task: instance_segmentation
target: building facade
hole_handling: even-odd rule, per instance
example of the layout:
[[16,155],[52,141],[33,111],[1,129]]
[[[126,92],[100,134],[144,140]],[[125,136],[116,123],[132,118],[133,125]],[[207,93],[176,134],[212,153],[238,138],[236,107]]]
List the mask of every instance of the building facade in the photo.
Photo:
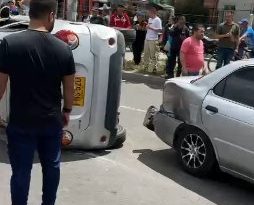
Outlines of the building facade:
[[231,10],[235,11],[235,21],[239,22],[238,21],[243,18],[250,18],[250,14],[253,13],[254,7],[254,1],[252,0],[219,0],[218,5],[219,17],[220,15],[219,21],[222,22],[224,18],[225,9],[226,10]]

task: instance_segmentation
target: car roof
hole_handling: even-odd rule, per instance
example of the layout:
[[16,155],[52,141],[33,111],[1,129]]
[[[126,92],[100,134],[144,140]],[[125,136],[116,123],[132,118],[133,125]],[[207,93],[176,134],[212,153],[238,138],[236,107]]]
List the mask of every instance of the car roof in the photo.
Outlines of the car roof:
[[207,87],[210,89],[212,88],[219,82],[227,76],[236,71],[242,68],[247,67],[253,67],[254,70],[254,59],[243,59],[245,60],[236,61],[229,64],[209,74],[195,82],[194,84],[198,86]]

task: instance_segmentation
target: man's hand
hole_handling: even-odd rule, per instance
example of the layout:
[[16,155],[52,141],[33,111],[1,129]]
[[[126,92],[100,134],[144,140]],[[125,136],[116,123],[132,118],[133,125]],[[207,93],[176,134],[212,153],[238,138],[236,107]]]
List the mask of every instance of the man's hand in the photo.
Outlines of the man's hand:
[[66,127],[68,126],[70,119],[70,113],[63,112],[62,114],[63,120],[63,126]]
[[8,80],[8,74],[2,73],[0,71],[0,101],[5,92]]
[[223,36],[226,38],[228,38],[232,36],[232,34],[230,33],[228,33]]

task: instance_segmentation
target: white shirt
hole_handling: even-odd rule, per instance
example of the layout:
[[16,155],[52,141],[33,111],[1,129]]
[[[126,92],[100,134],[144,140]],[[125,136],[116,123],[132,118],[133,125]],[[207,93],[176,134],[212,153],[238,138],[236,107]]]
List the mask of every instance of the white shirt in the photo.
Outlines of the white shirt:
[[[155,29],[159,29],[162,30],[162,23],[160,18],[156,16],[155,18],[149,18],[148,23],[149,26]],[[146,36],[146,40],[158,40],[158,33],[160,33],[160,31],[155,31],[151,29],[148,29],[147,32]]]

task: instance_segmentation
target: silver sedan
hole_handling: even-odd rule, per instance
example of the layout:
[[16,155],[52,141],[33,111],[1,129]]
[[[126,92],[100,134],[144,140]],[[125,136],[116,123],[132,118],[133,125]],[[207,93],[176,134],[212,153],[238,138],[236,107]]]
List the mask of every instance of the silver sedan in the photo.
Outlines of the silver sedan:
[[163,102],[159,110],[152,106],[148,110],[147,114],[144,121],[144,125],[155,132],[159,138],[172,147],[177,151],[179,160],[185,170],[190,173],[197,176],[202,176],[210,174],[217,167],[224,171],[249,181],[254,182],[254,84],[254,59],[236,62],[222,68],[204,77],[184,77],[168,80],[165,85],[163,93]]

